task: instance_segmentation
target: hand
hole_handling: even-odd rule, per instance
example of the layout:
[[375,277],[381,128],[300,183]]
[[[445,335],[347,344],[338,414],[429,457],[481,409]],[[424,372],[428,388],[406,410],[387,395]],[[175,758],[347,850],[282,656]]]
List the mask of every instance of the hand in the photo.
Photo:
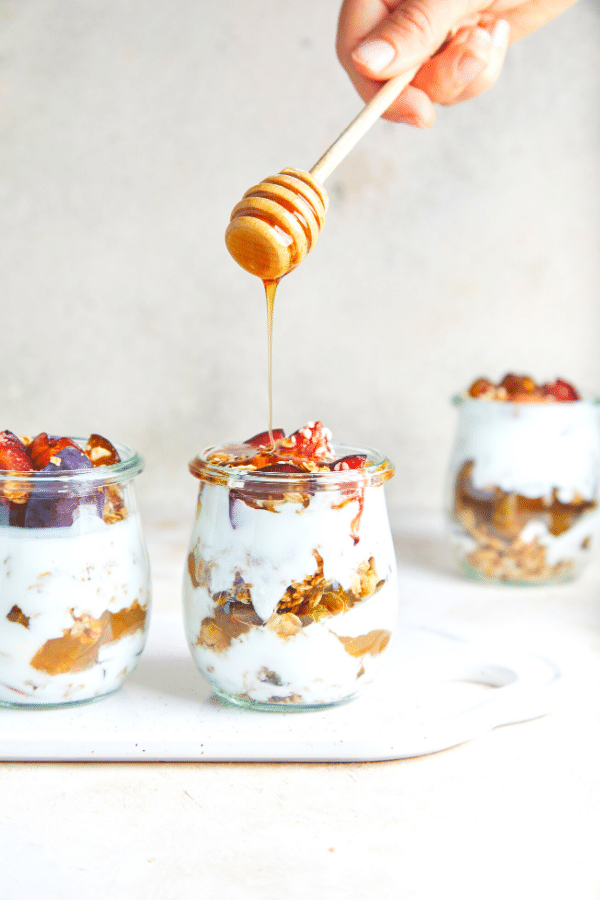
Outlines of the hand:
[[432,127],[435,117],[434,104],[451,105],[481,94],[495,83],[501,71],[508,44],[539,28],[572,5],[575,0],[424,0],[343,0],[339,18],[337,42],[338,57],[362,98],[368,102],[384,81],[421,63],[415,78],[385,114],[384,118],[424,128]]

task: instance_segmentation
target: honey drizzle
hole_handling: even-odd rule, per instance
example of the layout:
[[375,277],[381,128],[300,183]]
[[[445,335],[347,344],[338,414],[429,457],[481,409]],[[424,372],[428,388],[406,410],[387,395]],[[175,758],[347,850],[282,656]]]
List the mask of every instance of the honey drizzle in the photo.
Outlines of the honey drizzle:
[[273,436],[273,407],[272,384],[272,354],[273,332],[273,323],[274,305],[279,279],[272,281],[263,281],[264,284],[267,307],[268,365],[268,427],[271,449],[273,449],[275,444]]

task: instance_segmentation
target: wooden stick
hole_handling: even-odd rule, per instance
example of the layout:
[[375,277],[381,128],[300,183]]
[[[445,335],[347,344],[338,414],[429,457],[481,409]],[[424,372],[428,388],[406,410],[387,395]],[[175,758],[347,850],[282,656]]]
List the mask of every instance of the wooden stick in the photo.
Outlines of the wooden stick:
[[325,180],[367,131],[391,105],[401,92],[411,81],[420,67],[419,65],[388,80],[371,100],[340,135],[309,172],[322,184]]

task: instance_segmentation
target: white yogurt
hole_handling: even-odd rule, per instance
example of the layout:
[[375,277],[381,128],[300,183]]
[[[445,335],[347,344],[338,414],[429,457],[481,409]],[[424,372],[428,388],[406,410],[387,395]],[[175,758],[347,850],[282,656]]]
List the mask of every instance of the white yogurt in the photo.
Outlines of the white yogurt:
[[556,488],[560,502],[569,503],[577,495],[588,501],[597,496],[600,473],[600,404],[590,401],[542,403],[518,403],[459,398],[457,404],[459,411],[459,424],[450,468],[456,473],[466,460],[475,460],[471,478],[477,490],[495,486],[508,493],[514,492],[530,498],[547,496]]
[[[186,631],[192,655],[202,674],[220,691],[252,704],[325,705],[345,700],[357,693],[379,671],[386,654],[375,642],[372,652],[348,653],[348,639],[394,633],[398,602],[395,557],[386,509],[383,484],[367,484],[356,544],[350,530],[360,508],[356,498],[337,508],[343,498],[338,491],[326,490],[313,492],[306,507],[300,502],[281,502],[273,510],[254,508],[236,499],[230,520],[229,489],[223,484],[203,483],[190,543],[190,555],[198,573],[198,561],[202,561],[200,578],[186,573],[184,585],[184,607]],[[384,582],[376,592],[359,600],[345,612],[329,615],[305,625],[291,635],[282,636],[271,628],[277,606],[291,584],[303,582],[319,570],[315,551],[323,559],[323,577],[350,591],[360,567],[373,558],[379,582]],[[232,640],[226,648],[216,649],[199,640],[202,624],[217,612],[216,594],[230,589],[237,577],[250,586],[252,606],[262,622]]]
[[[82,513],[69,528],[32,528],[0,527],[0,704],[41,706],[90,700],[116,690],[134,667],[145,643],[148,620],[138,608],[149,610],[150,594],[149,566],[138,513],[130,513],[122,520],[109,524],[83,508]],[[77,632],[92,620],[110,620],[110,615],[121,612],[121,623],[125,618],[124,610],[132,610],[129,619],[131,625],[118,640],[112,640],[106,632],[79,671],[77,662],[69,671],[52,674],[44,670],[44,650],[49,642]]]

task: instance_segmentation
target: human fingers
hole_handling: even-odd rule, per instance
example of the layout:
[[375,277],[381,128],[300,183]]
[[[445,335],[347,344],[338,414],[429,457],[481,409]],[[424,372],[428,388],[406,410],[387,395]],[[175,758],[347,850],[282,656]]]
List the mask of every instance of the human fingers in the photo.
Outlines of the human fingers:
[[512,43],[539,29],[575,4],[576,0],[492,0],[486,11],[496,18],[506,19],[510,25],[510,39]]
[[476,96],[489,89],[496,81],[500,74],[509,42],[510,26],[506,20],[500,19],[495,22],[485,15],[479,24],[460,28],[446,43],[441,50],[423,65],[414,80],[414,84],[423,91],[435,103],[448,106]]
[[[367,102],[380,87],[382,81],[426,61],[444,42],[449,31],[479,7],[485,6],[485,0],[399,0],[343,0],[338,25],[337,52],[340,60],[362,98]],[[414,81],[389,108],[385,115],[389,120],[405,122],[421,127],[430,127],[436,118],[431,98]]]
[[498,79],[503,65],[508,45],[539,29],[574,4],[577,0],[494,0],[487,8],[476,15],[472,22],[460,26],[439,52],[422,66],[414,81],[436,104],[449,105],[467,100],[488,90]]

